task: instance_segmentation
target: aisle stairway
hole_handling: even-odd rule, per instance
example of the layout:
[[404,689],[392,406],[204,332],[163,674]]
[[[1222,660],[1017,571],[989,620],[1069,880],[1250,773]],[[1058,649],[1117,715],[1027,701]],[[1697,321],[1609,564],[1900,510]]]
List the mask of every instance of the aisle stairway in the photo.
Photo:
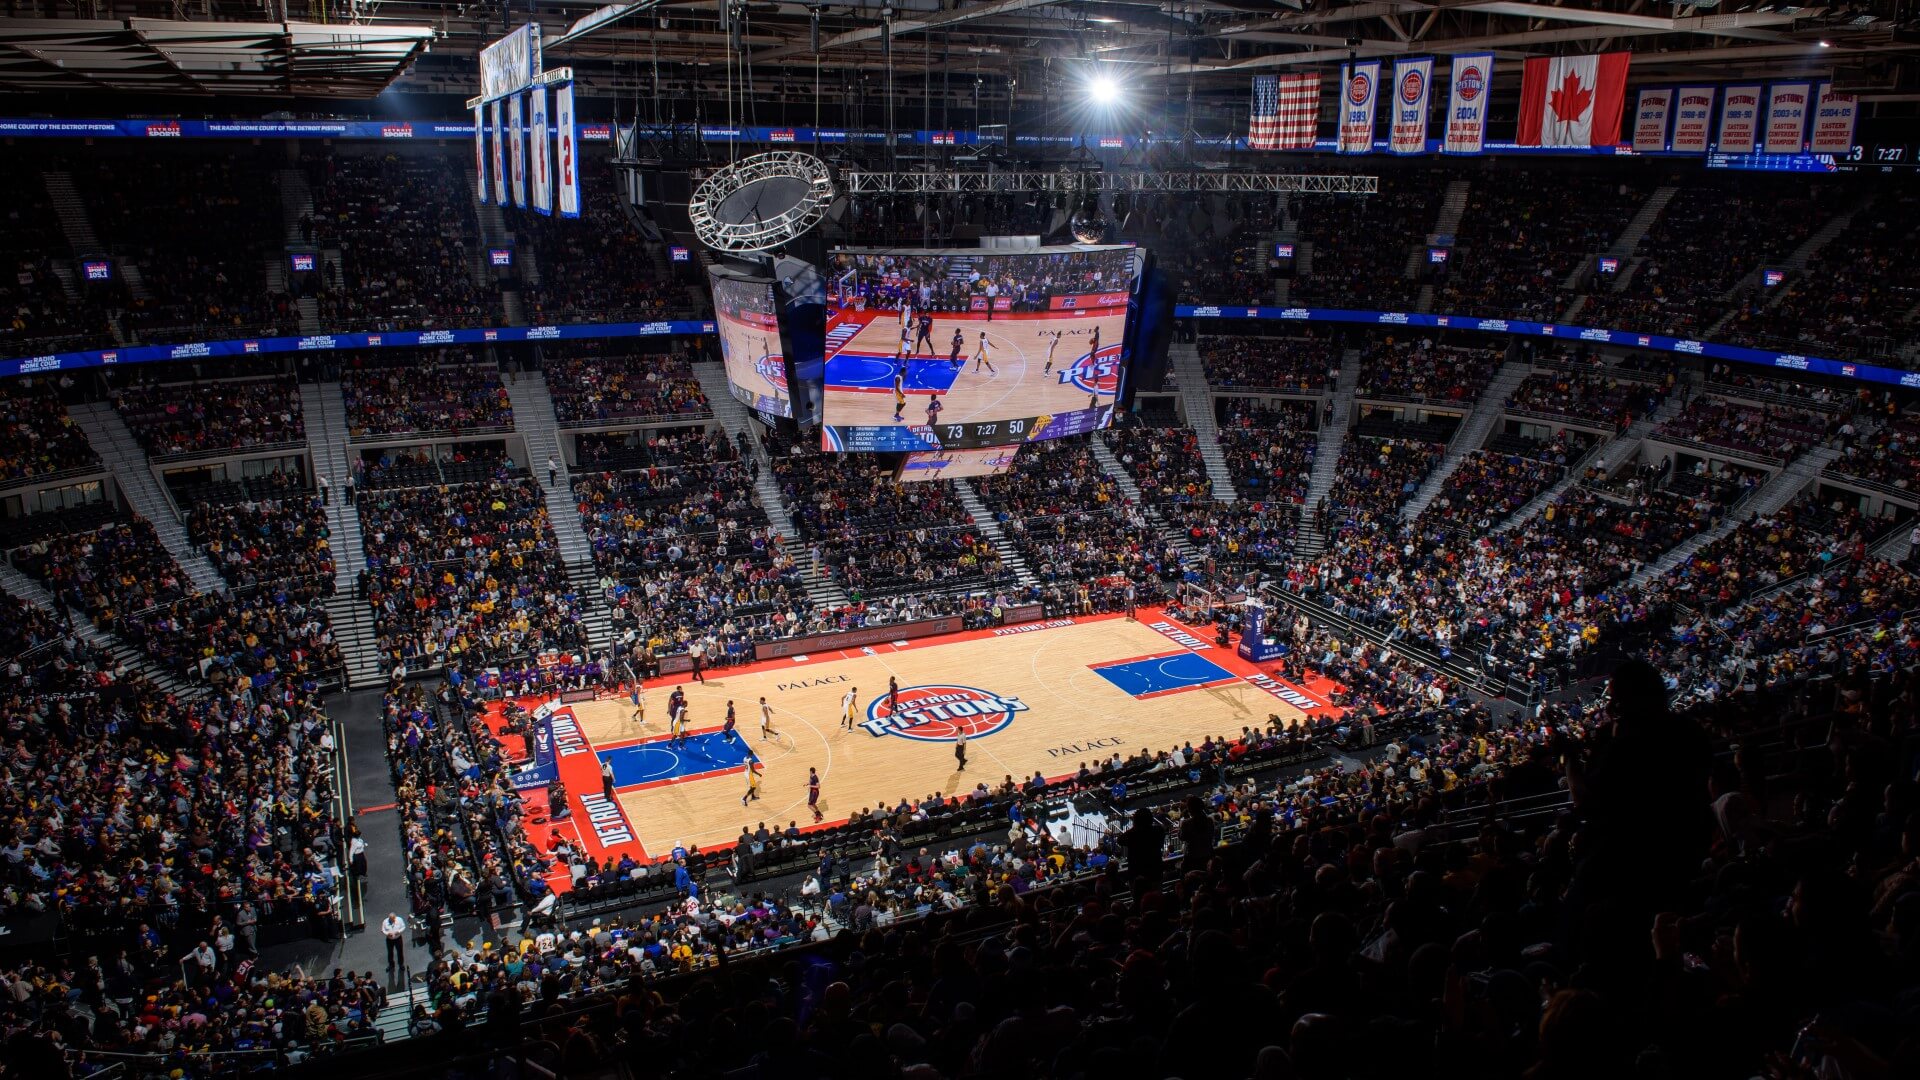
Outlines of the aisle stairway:
[[843,590],[826,576],[821,567],[815,564],[800,539],[785,505],[779,485],[773,476],[768,451],[760,440],[759,425],[753,421],[745,406],[734,398],[727,384],[723,366],[717,362],[694,363],[693,370],[721,427],[737,444],[741,435],[746,435],[752,454],[761,465],[755,483],[755,493],[775,532],[803,569],[803,576],[809,596],[818,605],[835,607],[847,605],[850,601]]
[[1214,499],[1229,504],[1238,500],[1219,442],[1211,389],[1206,381],[1205,368],[1193,343],[1174,343],[1169,350],[1169,363],[1176,375],[1187,424],[1195,433],[1200,454],[1211,482]]
[[1654,190],[1608,249],[1608,254],[1624,259],[1633,255],[1642,241],[1679,189],[1677,185],[1662,185]]
[[1019,584],[1024,587],[1038,584],[1038,579],[1025,559],[1007,538],[999,522],[981,500],[977,490],[968,478],[959,478],[951,481],[955,488],[961,505],[965,508],[982,534],[989,540],[999,554],[1004,565],[1013,571]]
[[1471,452],[1484,447],[1497,422],[1503,413],[1506,401],[1530,370],[1527,364],[1516,361],[1504,362],[1487,387],[1477,395],[1473,409],[1459,426],[1442,459],[1400,511],[1404,520],[1414,520],[1436,498],[1446,481]]
[[1323,424],[1318,434],[1312,474],[1295,545],[1296,555],[1309,558],[1325,549],[1328,538],[1319,530],[1314,510],[1330,492],[1337,478],[1337,466],[1343,441],[1351,423],[1361,353],[1356,348],[1344,351],[1334,387],[1331,421]]
[[47,170],[42,175],[43,182],[63,232],[75,256],[101,254],[105,251],[92,225],[84,203],[68,172],[60,170]]
[[[89,619],[74,618],[71,623],[75,636],[88,645],[112,656],[122,668],[139,672],[164,691],[183,696],[199,692],[199,688],[184,682],[166,671],[133,646],[98,628]],[[0,559],[0,589],[20,600],[48,612],[58,613],[58,607],[51,593],[39,582],[20,572],[4,559]]]
[[354,598],[355,580],[366,564],[359,516],[344,495],[349,481],[349,438],[344,403],[339,382],[301,383],[300,388],[311,466],[316,476],[326,476],[332,492],[327,509],[331,548],[336,566],[335,593],[327,602],[336,641],[346,661],[351,685],[361,687],[378,686],[384,675],[368,606]]
[[195,589],[201,591],[225,591],[225,582],[205,556],[191,545],[176,509],[155,478],[147,456],[111,403],[92,402],[69,407],[69,412],[84,432],[131,508],[151,523],[166,548],[187,574]]
[[1817,479],[1821,471],[1839,457],[1839,451],[1833,447],[1821,446],[1809,451],[1769,479],[1745,499],[1733,507],[1715,527],[1696,534],[1673,548],[1635,575],[1628,583],[1628,588],[1638,588],[1683,564],[1703,547],[1729,534],[1740,524],[1755,516],[1771,515],[1785,506]]
[[1793,288],[1798,286],[1812,260],[1830,243],[1848,229],[1856,216],[1871,207],[1876,195],[1869,193],[1858,200],[1846,210],[1827,221],[1780,264],[1793,276],[1788,287],[1775,287],[1766,305],[1768,309],[1778,306]]
[[[558,427],[543,372],[521,373],[505,385],[513,408],[515,430],[524,437],[528,467],[539,484],[571,586],[579,597],[590,648],[597,651],[610,645],[612,635],[611,608],[600,583],[589,540],[581,524],[577,503],[573,499],[567,461],[561,450]],[[558,463],[557,483],[547,484],[549,460]]]
[[1460,224],[1468,207],[1471,185],[1467,179],[1459,179],[1450,182],[1445,192],[1432,230],[1426,241],[1431,245],[1451,244],[1457,236]]

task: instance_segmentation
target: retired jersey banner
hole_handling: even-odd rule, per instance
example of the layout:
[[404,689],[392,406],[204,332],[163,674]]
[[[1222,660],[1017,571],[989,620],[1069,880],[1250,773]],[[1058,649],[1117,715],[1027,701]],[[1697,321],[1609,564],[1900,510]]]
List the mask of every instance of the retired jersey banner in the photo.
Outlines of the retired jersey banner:
[[1675,91],[1669,89],[1642,89],[1639,93],[1632,137],[1632,149],[1642,152],[1665,150],[1669,116]]
[[581,211],[581,192],[577,161],[578,133],[575,114],[574,83],[562,83],[557,89],[555,97],[555,121],[558,148],[557,165],[558,209],[562,217],[578,218]]
[[1480,154],[1484,149],[1487,108],[1494,57],[1491,53],[1454,56],[1452,62],[1449,106],[1443,133],[1442,152],[1452,154]]
[[551,216],[553,209],[553,189],[551,165],[552,157],[548,126],[548,93],[546,85],[535,86],[529,93],[530,113],[530,163],[532,208],[539,213]]
[[487,197],[486,129],[484,122],[484,105],[476,105],[473,110],[474,120],[474,145],[477,189],[476,198],[483,202]]
[[517,94],[507,99],[508,111],[509,181],[512,203],[515,207],[524,208],[527,204],[526,179],[526,152],[524,132],[524,110],[522,96]]
[[1764,131],[1764,151],[1773,154],[1786,154],[1799,153],[1804,146],[1806,124],[1811,98],[1812,87],[1809,82],[1773,84],[1769,89],[1767,114]]
[[505,133],[502,122],[502,102],[496,100],[490,104],[491,120],[492,176],[496,204],[503,206],[508,204],[508,186],[505,168]]
[[1724,91],[1717,149],[1723,153],[1752,153],[1759,138],[1762,87],[1758,85],[1727,86]]
[[1706,153],[1710,139],[1712,114],[1716,91],[1714,87],[1682,87],[1675,91],[1671,147],[1674,152],[1687,153]]
[[1389,150],[1396,154],[1420,154],[1426,151],[1431,78],[1433,62],[1431,56],[1395,61],[1393,95],[1390,106]]
[[1630,54],[1622,51],[1601,54],[1531,58],[1525,62],[1515,142],[1522,146],[1563,147],[1603,147],[1619,143]]
[[1853,148],[1858,108],[1857,94],[1834,92],[1830,83],[1820,83],[1817,88],[1816,105],[1809,147],[1813,153],[1842,154],[1850,153]]
[[1376,59],[1343,65],[1339,107],[1337,152],[1361,155],[1371,150],[1375,124],[1377,92],[1381,63]]

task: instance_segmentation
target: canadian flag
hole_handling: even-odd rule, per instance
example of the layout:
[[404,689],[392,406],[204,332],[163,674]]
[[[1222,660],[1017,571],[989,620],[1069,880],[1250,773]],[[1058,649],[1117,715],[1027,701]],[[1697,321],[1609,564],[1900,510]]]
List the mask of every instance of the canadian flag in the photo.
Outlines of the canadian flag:
[[1630,52],[1532,58],[1525,62],[1516,143],[1525,146],[1609,146],[1619,141]]

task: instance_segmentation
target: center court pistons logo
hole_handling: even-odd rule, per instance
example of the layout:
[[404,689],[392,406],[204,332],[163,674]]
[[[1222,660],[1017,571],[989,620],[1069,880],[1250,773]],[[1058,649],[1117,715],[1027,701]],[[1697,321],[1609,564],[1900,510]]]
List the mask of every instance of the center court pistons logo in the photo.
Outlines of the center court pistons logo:
[[1365,104],[1372,94],[1371,79],[1366,73],[1356,73],[1350,79],[1347,92],[1350,102],[1355,105]]
[[882,692],[869,703],[862,727],[875,737],[892,736],[927,742],[954,742],[963,732],[970,741],[994,733],[1006,727],[1016,714],[1029,708],[1016,697],[998,695],[978,688],[949,684],[932,684],[900,688],[897,697],[897,710],[889,709],[887,695]]
[[1101,356],[1083,355],[1056,373],[1059,385],[1071,385],[1089,394],[1112,395],[1117,393],[1119,381],[1119,351],[1117,347],[1103,350]]
[[1472,101],[1480,95],[1484,87],[1484,74],[1478,65],[1469,65],[1462,68],[1455,82],[1454,91],[1462,101]]
[[1421,99],[1424,88],[1424,76],[1419,70],[1410,70],[1402,77],[1399,88],[1399,96],[1404,103],[1410,105],[1417,104]]

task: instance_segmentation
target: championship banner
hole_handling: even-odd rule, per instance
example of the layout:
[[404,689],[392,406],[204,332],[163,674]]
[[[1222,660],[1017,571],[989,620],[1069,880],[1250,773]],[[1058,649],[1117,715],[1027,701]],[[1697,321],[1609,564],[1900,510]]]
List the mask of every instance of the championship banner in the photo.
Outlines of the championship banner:
[[1632,56],[1624,51],[1601,54],[1531,58],[1525,61],[1515,142],[1522,146],[1561,147],[1603,147],[1618,144],[1625,101],[1625,85]]
[[476,198],[483,202],[487,197],[486,142],[483,105],[476,105],[473,110],[474,120],[474,145],[477,189]]
[[1842,154],[1850,153],[1853,147],[1858,108],[1857,94],[1834,92],[1831,83],[1820,83],[1817,88],[1817,100],[1811,136],[1811,149],[1813,153]]
[[1711,121],[1716,92],[1715,87],[1681,87],[1675,93],[1671,150],[1678,153],[1706,153],[1711,136]]
[[502,103],[498,101],[490,102],[491,122],[492,174],[494,193],[494,203],[503,206],[508,203],[508,192],[505,165],[504,131],[502,125]]
[[1337,143],[1338,153],[1363,154],[1371,150],[1374,131],[1378,83],[1381,65],[1376,59],[1343,65]]
[[570,82],[559,85],[555,97],[555,122],[558,138],[558,209],[562,217],[576,218],[580,216],[581,208],[580,180],[577,169],[577,132],[574,102],[574,85]]
[[1716,147],[1721,153],[1752,153],[1759,136],[1759,120],[1762,87],[1758,85],[1727,86],[1724,91],[1719,132]]
[[1394,93],[1390,108],[1389,150],[1395,154],[1420,154],[1426,151],[1431,78],[1433,62],[1431,57],[1397,60],[1394,70]]
[[1764,151],[1773,154],[1797,154],[1804,148],[1805,132],[1812,87],[1809,82],[1773,84],[1770,88],[1766,124],[1764,131]]
[[1445,125],[1441,152],[1452,154],[1481,154],[1484,147],[1487,102],[1494,57],[1491,53],[1454,56],[1452,60],[1450,99]]
[[1641,152],[1657,152],[1665,149],[1669,116],[1675,91],[1668,89],[1642,89],[1639,93],[1632,139],[1632,149]]
[[509,178],[512,203],[517,209],[527,206],[525,137],[523,128],[524,112],[522,97],[517,94],[508,98],[509,166]]
[[549,139],[547,106],[548,100],[547,89],[544,85],[533,88],[529,93],[531,140],[530,148],[531,194],[532,207],[536,212],[551,216],[553,209],[553,189],[551,167],[552,156]]

